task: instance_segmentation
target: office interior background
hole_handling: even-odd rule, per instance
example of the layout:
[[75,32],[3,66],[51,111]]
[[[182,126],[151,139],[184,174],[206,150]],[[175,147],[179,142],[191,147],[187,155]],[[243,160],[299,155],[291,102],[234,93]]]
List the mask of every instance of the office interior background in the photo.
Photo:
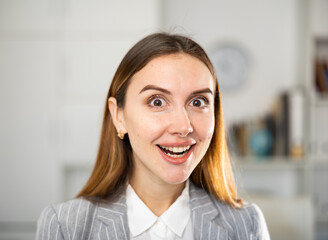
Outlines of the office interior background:
[[206,49],[217,68],[231,153],[240,194],[248,201],[257,203],[264,212],[272,239],[328,239],[328,80],[328,0],[252,0],[208,1],[186,0],[121,0],[0,0],[0,96],[1,100],[0,137],[1,144],[0,159],[0,239],[34,239],[37,219],[44,206],[74,198],[89,176],[96,156],[105,97],[114,72],[127,50],[135,43],[149,33],[161,31],[184,34],[192,37]]

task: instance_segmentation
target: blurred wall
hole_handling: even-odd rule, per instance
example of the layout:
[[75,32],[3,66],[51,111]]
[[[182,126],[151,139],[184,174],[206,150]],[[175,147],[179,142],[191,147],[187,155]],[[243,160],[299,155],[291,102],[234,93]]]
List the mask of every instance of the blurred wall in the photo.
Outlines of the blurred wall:
[[[0,0],[0,102],[1,110],[0,139],[1,143],[0,160],[0,187],[1,191],[0,210],[0,223],[16,222],[35,222],[43,208],[47,205],[64,200],[63,189],[66,184],[63,180],[63,170],[66,163],[73,163],[93,162],[96,153],[102,113],[109,84],[116,68],[126,52],[135,42],[148,33],[158,31],[161,19],[160,2],[151,0],[127,1],[49,0]],[[4,227],[0,224],[0,233]]]

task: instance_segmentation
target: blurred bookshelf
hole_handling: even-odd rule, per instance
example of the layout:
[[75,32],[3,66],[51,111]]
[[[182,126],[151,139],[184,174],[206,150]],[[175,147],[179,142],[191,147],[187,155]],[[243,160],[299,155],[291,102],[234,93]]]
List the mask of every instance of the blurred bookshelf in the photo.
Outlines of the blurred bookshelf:
[[[312,74],[309,80],[309,88],[311,99],[310,103],[311,117],[310,121],[311,141],[312,145],[310,155],[312,160],[311,175],[312,182],[311,195],[315,209],[314,209],[316,225],[317,239],[328,239],[328,190],[326,186],[324,186],[328,181],[328,31],[324,33],[311,32],[312,62]],[[327,24],[326,27],[328,29]]]
[[277,100],[269,111],[261,116],[231,125],[228,130],[228,142],[232,160],[236,171],[237,184],[241,185],[241,190],[251,195],[258,195],[270,197],[295,198],[302,196],[308,196],[311,201],[314,215],[314,240],[328,239],[328,189],[326,185],[328,181],[328,18],[326,12],[328,8],[328,1],[315,0],[303,2],[303,17],[301,21],[301,29],[304,41],[299,49],[303,50],[304,59],[299,68],[301,79],[296,87],[277,95]]
[[261,116],[255,118],[232,124],[229,128],[228,139],[229,149],[233,155],[240,159],[247,159],[243,162],[272,162],[303,161],[306,154],[306,149],[305,124],[305,107],[306,97],[304,89],[298,87],[294,89],[282,92],[272,104],[272,108],[266,113]]
[[313,143],[311,155],[314,157],[314,162],[327,163],[328,166],[328,125],[327,127],[328,119],[328,31],[326,35],[322,34],[321,33],[319,37],[317,33],[313,33],[312,42],[311,41],[313,51],[312,54],[312,78],[310,78],[310,86],[309,88],[311,92],[311,115],[312,116],[311,120],[312,142]]

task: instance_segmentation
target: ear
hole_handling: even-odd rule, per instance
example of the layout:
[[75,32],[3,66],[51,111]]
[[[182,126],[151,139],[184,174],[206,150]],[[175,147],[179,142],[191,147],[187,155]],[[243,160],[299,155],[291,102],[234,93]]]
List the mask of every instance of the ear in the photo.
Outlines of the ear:
[[108,106],[112,119],[114,125],[118,133],[120,132],[127,133],[125,126],[124,121],[123,109],[118,107],[117,104],[116,98],[112,97],[111,96],[108,100]]

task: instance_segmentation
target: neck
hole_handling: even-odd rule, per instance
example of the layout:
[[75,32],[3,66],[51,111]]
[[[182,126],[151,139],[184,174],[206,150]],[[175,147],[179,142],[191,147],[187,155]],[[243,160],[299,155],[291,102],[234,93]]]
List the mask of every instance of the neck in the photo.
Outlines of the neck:
[[179,184],[175,184],[161,183],[154,181],[147,181],[143,182],[142,180],[137,181],[132,177],[130,180],[130,184],[136,193],[139,197],[156,216],[161,216],[176,200],[181,194],[184,188],[185,184],[184,182]]

